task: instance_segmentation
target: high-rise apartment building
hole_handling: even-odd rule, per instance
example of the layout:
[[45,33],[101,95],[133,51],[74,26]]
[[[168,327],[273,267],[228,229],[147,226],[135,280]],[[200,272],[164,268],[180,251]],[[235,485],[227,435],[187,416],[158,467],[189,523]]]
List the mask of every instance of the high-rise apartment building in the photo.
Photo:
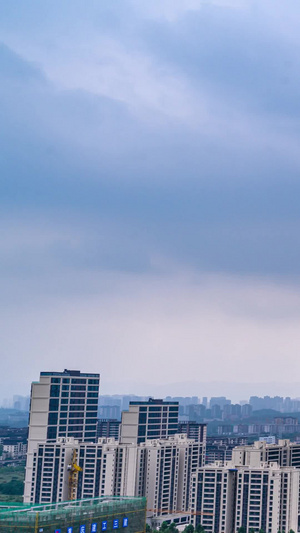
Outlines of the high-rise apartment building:
[[213,465],[207,465],[199,469],[192,475],[191,498],[190,508],[193,513],[192,518],[194,528],[200,523],[208,533],[233,533],[234,494],[235,472],[234,470],[222,466],[222,463],[217,462]]
[[244,531],[263,531],[267,533],[277,533],[281,531],[297,530],[298,524],[299,478],[299,469],[288,467],[281,467],[276,463],[264,463],[254,466],[237,466],[232,462],[223,464],[217,463],[200,468],[192,477],[191,511],[194,527],[201,523],[207,533],[238,533],[242,527]]
[[128,411],[123,411],[120,429],[120,441],[123,443],[130,443],[139,444],[150,439],[165,439],[178,432],[178,414],[179,406],[178,402],[166,402],[162,400],[150,398],[148,401],[134,401],[130,402]]
[[154,516],[173,513],[177,511],[187,511],[189,506],[191,474],[202,464],[203,459],[200,444],[182,434],[173,436],[163,440],[150,440],[140,444],[138,448],[137,482],[136,495],[146,495],[148,503],[149,515]]
[[31,393],[29,427],[24,497],[26,503],[31,502],[31,488],[33,461],[33,455],[39,443],[55,443],[59,437],[73,437],[83,441],[95,441],[97,429],[97,416],[100,374],[89,374],[74,370],[64,370],[64,372],[41,372],[39,382],[32,383]]

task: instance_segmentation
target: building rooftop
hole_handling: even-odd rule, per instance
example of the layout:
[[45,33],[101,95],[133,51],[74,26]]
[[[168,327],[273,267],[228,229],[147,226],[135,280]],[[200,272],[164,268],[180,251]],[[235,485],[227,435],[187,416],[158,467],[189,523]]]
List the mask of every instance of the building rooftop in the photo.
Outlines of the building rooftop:
[[130,400],[129,405],[166,405],[179,406],[179,402],[177,401],[165,401],[161,399],[148,398],[150,399],[146,401],[131,401]]
[[66,369],[62,372],[58,372],[50,371],[40,372],[41,377],[42,376],[64,376],[83,377],[92,377],[99,378],[101,374],[97,373],[82,373],[78,370],[70,370]]

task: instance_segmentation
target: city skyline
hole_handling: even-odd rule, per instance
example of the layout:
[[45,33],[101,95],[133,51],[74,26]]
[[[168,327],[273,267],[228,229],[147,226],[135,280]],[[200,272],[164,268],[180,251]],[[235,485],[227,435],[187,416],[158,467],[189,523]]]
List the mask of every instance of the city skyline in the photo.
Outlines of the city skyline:
[[[166,400],[179,398],[184,399],[197,399],[197,403],[207,402],[209,404],[210,400],[219,397],[225,398],[232,403],[243,404],[250,402],[251,398],[257,398],[261,399],[268,398],[272,399],[276,398],[296,400],[300,400],[298,393],[300,383],[287,384],[287,390],[290,392],[286,394],[267,394],[265,390],[265,384],[262,384],[261,392],[253,390],[253,384],[239,384],[243,391],[243,395],[239,396],[234,391],[234,383],[222,384],[215,382],[211,389],[209,383],[204,385],[202,384],[192,383],[195,388],[194,395],[191,388],[186,389],[190,384],[185,383],[169,385],[171,392],[167,394],[168,386],[159,388],[157,394],[152,392],[158,388],[154,386],[151,394],[147,392],[142,383],[139,390],[128,389],[125,393],[119,388],[114,392],[107,392],[107,388],[103,390],[101,377],[99,398],[100,400],[100,405],[106,405],[101,402],[102,397],[117,398],[137,398],[146,400],[149,398],[162,399]],[[0,396],[1,407],[8,408],[12,408],[15,403],[26,403],[26,409],[17,407],[15,408],[26,411],[29,406],[30,390],[29,386],[29,394],[15,394],[6,398]],[[274,388],[277,385],[278,389],[282,388],[282,384],[278,384],[274,384]],[[291,390],[295,390],[295,394],[291,394]],[[209,392],[205,392],[205,386],[206,386]],[[180,390],[189,391],[180,393]],[[249,387],[249,393],[246,392]],[[198,393],[200,388],[201,394]],[[109,401],[108,405],[112,405]],[[185,389],[180,389],[181,386]]]

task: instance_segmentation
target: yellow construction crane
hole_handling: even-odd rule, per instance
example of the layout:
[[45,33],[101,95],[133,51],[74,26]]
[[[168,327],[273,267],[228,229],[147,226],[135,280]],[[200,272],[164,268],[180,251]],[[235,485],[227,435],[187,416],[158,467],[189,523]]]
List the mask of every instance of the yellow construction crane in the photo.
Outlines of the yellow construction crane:
[[67,467],[69,472],[68,489],[68,499],[71,500],[75,500],[77,497],[78,475],[78,473],[82,471],[82,469],[77,463],[77,454],[75,449],[74,448],[72,455],[72,461]]

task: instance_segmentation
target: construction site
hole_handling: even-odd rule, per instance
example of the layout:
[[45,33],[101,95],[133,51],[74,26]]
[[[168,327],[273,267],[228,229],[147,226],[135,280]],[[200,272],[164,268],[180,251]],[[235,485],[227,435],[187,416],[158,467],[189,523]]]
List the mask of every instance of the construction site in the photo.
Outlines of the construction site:
[[0,533],[100,533],[104,532],[109,533],[144,533],[146,521],[146,498],[122,497],[103,497],[84,500],[77,500],[45,505],[12,504],[0,503]]

